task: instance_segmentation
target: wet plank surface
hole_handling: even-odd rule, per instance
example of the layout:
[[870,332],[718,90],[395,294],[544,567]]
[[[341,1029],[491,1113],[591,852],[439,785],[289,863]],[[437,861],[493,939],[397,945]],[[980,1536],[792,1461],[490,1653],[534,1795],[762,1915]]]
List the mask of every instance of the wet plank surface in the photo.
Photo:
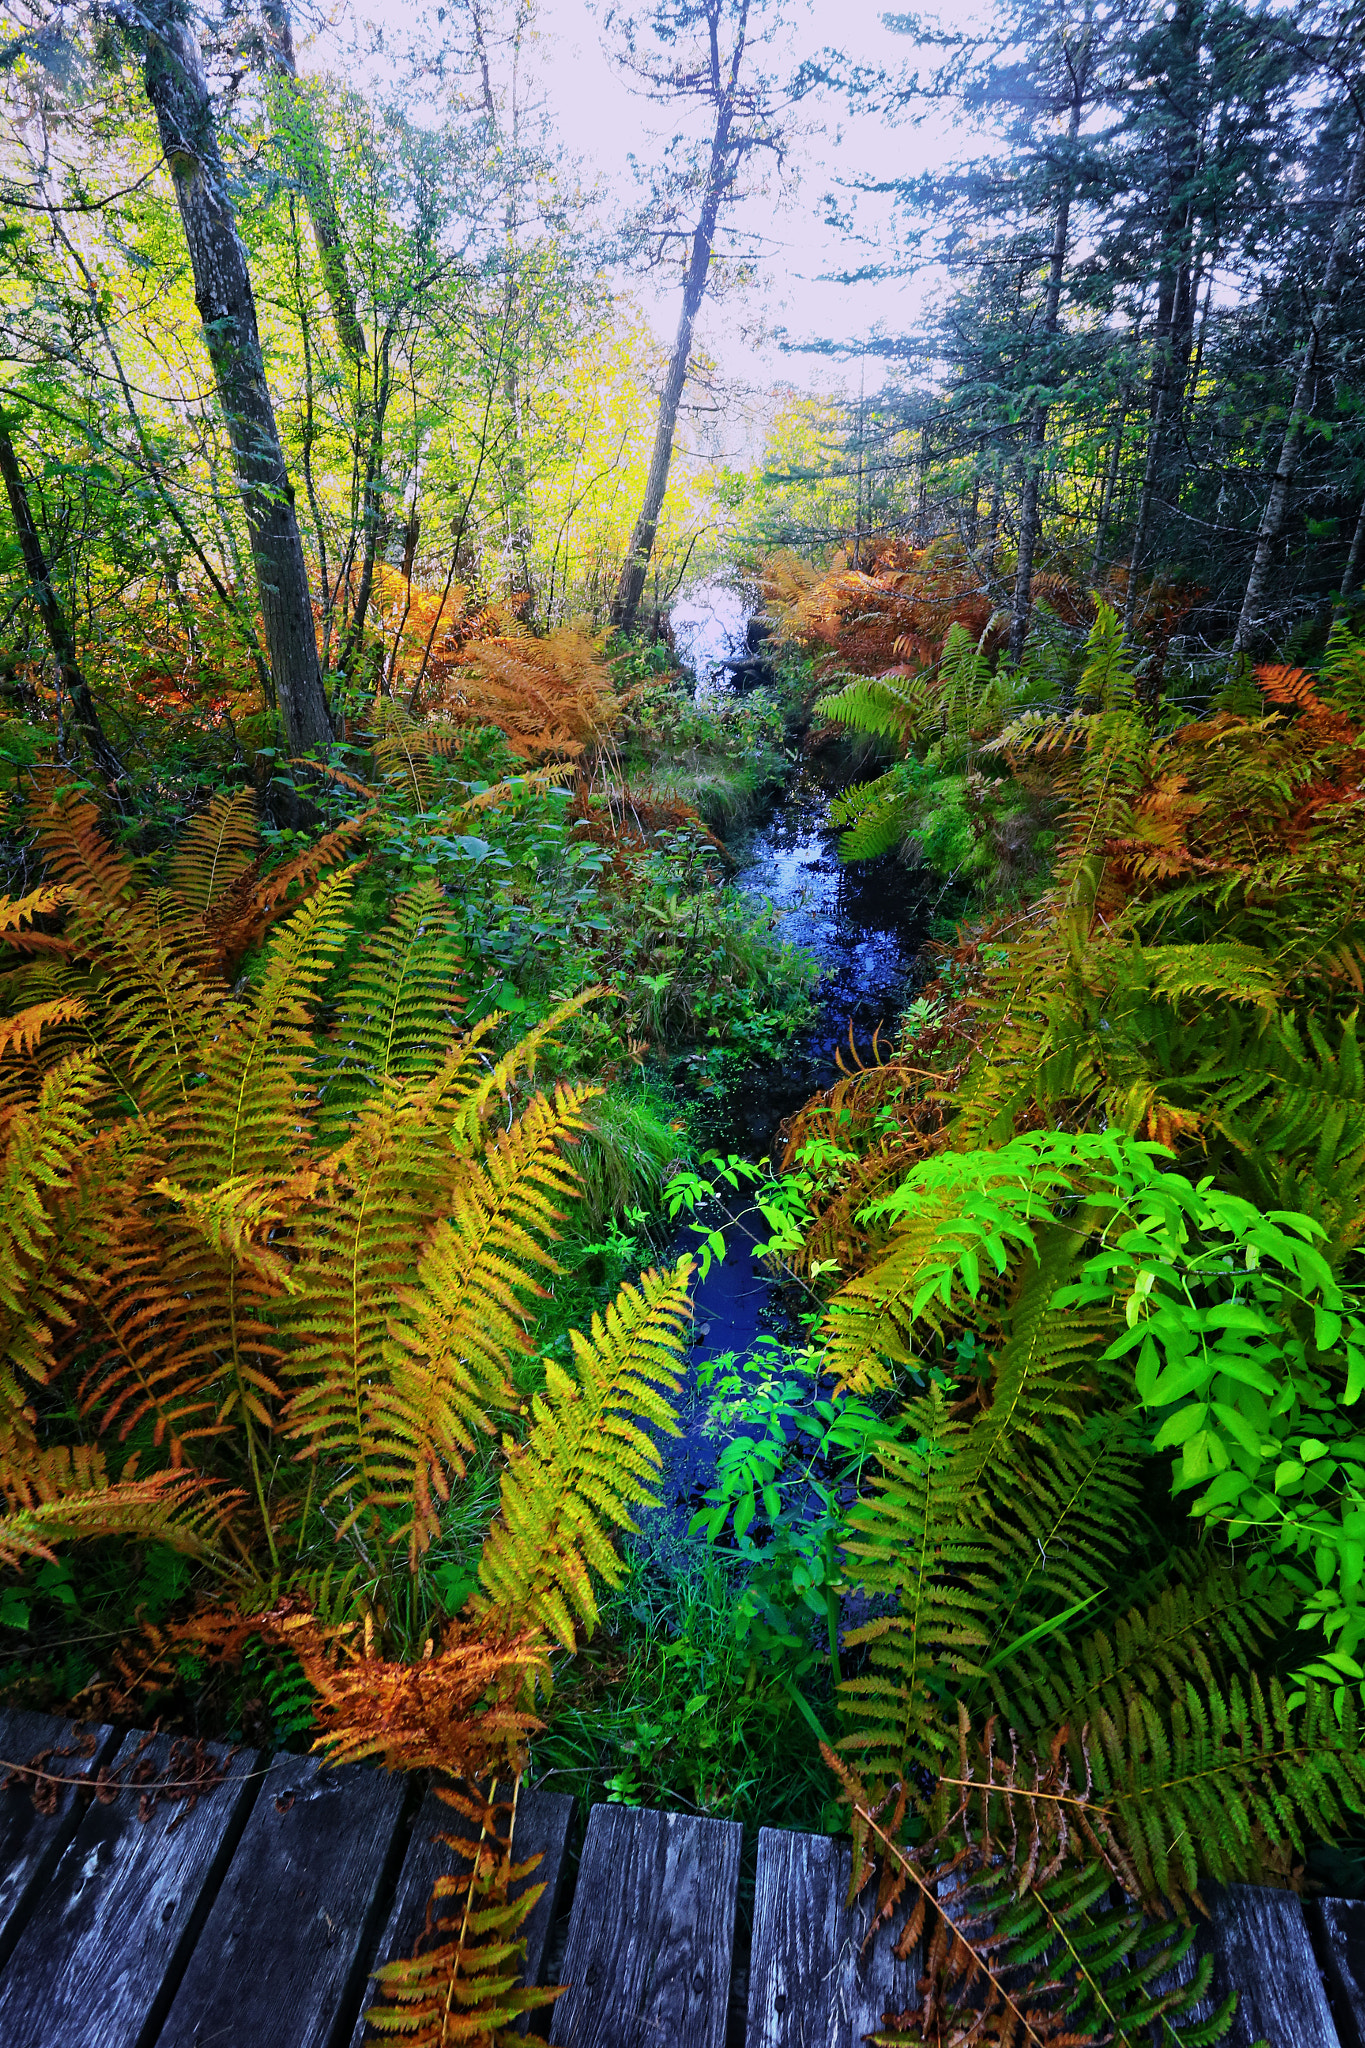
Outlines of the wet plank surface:
[[865,2036],[881,2028],[884,2014],[912,2007],[921,1964],[919,1948],[904,1962],[896,1960],[892,1949],[906,1915],[900,1911],[864,1951],[864,1943],[875,1912],[875,1884],[866,1887],[850,1911],[846,1904],[852,1863],[851,1845],[828,1838],[767,1829],[760,1831],[745,2048],[860,2048]]
[[[151,2041],[191,1952],[206,1901],[225,1867],[259,1780],[253,1776],[254,1756],[205,1744],[197,1755],[226,1771],[223,1782],[193,1799],[174,1799],[170,1788],[193,1784],[200,1771],[193,1745],[133,1734],[123,1740],[112,1762],[123,1788],[107,1803],[97,1800],[86,1812],[21,1933],[0,1980],[0,2039],[7,2048],[142,2048]],[[157,1779],[169,1790],[153,1799]]]
[[[375,1969],[395,1958],[411,1955],[423,1932],[434,1880],[453,1869],[453,1854],[436,1836],[463,1833],[468,1824],[433,1792],[428,1792],[414,1821],[390,1911],[371,1967]],[[524,1982],[541,1983],[548,1939],[560,1895],[574,1801],[569,1796],[524,1790],[518,1801],[513,1853],[518,1862],[540,1854],[542,1861],[526,1883],[546,1887],[523,1927],[527,1948]],[[361,2010],[351,2036],[351,2048],[361,2048],[366,2032],[365,2016],[376,1988],[371,1980],[364,1991]],[[547,2023],[543,2013],[536,2019],[537,2030],[543,2034]]]
[[91,1776],[116,1748],[118,1739],[112,1729],[59,1721],[36,1713],[8,1712],[0,1715],[0,1785],[12,1776],[12,1766],[32,1766],[46,1775],[9,1784],[0,1794],[0,1965],[11,1952],[28,1910],[81,1819],[89,1795],[53,1781]]
[[906,1961],[897,1960],[892,1950],[907,1918],[905,1907],[914,1901],[909,1896],[864,1952],[864,1942],[876,1911],[876,1884],[868,1884],[850,1912],[845,1908],[852,1866],[852,1845],[841,1844],[836,1875],[835,1908],[830,1998],[829,2048],[861,2048],[866,2036],[881,2029],[886,2012],[904,2012],[916,2004],[916,1986],[922,1967],[922,1944],[917,1944]]
[[1239,1991],[1239,2004],[1228,2039],[1228,2048],[1249,2048],[1264,2037],[1275,2048],[1341,2048],[1302,1905],[1296,1895],[1284,1890],[1244,1885],[1208,1889],[1211,1921],[1207,1936],[1215,1959],[1214,1994],[1219,1998],[1230,1988]]
[[281,1753],[274,1760],[170,2010],[157,2048],[326,2048],[347,2005],[359,2006],[378,1923],[380,1891],[400,1824],[406,1789],[405,1780],[359,1766],[327,1771],[318,1760]]
[[550,2041],[574,2048],[724,2048],[742,1834],[739,1824],[640,1809],[598,1805],[591,1812],[578,1878],[562,1975],[569,1988],[552,2010]]
[[839,1904],[840,1846],[834,1839],[762,1828],[759,1837],[745,2048],[825,2048],[830,2027],[831,1983]]
[[[420,1937],[433,1882],[451,1856],[432,1836],[460,1831],[459,1817],[429,1794],[413,1816],[417,1791],[404,1780],[362,1767],[328,1773],[314,1759],[261,1757],[160,1737],[84,1731],[42,1715],[0,1714],[0,1758],[83,1782],[52,1784],[34,1805],[30,1783],[0,1793],[0,2048],[354,2048],[362,2042],[373,1969]],[[742,1830],[732,1823],[616,1807],[596,1807],[590,1819],[560,1976],[572,1987],[535,2029],[572,2048],[725,2048]],[[894,1959],[895,1922],[863,1953],[873,1894],[846,1908],[851,1849],[846,1842],[764,1828],[760,1834],[744,2048],[856,2048],[888,2013],[913,2006],[919,1959]],[[1214,1993],[1239,1992],[1231,2048],[1365,2048],[1365,1901],[1301,1901],[1282,1889],[1210,1886],[1211,1919],[1198,1938],[1214,1956]],[[529,1980],[541,1981],[565,1867],[572,1801],[529,1791],[519,1801],[515,1854],[545,1859],[528,1881],[547,1885],[527,1925]]]

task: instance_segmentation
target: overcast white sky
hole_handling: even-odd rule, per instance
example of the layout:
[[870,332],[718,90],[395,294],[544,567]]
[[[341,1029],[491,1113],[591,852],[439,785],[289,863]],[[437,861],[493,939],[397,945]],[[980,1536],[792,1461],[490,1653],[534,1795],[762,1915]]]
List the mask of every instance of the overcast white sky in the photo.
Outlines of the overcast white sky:
[[[795,200],[784,207],[757,200],[736,216],[766,242],[763,289],[705,311],[699,339],[734,385],[765,389],[780,379],[811,389],[857,388],[860,367],[786,352],[769,334],[784,328],[792,341],[858,337],[875,329],[903,331],[922,301],[924,286],[916,280],[847,286],[830,281],[829,273],[856,266],[861,253],[824,225],[824,196],[843,177],[906,175],[945,158],[955,145],[951,131],[850,115],[844,103],[830,99],[802,110],[821,125],[798,144],[799,179]],[[584,0],[540,0],[537,63],[553,124],[565,148],[624,197],[635,192],[630,156],[648,160],[666,112],[638,96],[603,51],[596,19]],[[915,44],[885,27],[881,8],[864,0],[795,0],[787,56],[801,58],[832,47],[861,62],[897,69],[915,57]],[[659,286],[642,279],[638,293],[661,339],[671,341],[677,317],[678,289],[672,278]],[[403,0],[337,0],[355,22],[376,21],[401,32],[414,17]],[[966,19],[966,0],[943,0],[942,16]],[[867,364],[868,389],[878,382],[878,366]]]

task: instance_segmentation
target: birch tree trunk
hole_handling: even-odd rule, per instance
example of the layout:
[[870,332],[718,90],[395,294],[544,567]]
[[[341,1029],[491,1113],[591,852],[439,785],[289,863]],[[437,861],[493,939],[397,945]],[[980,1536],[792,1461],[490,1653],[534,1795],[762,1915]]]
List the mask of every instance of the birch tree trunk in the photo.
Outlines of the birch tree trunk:
[[1365,562],[1365,499],[1362,500],[1351,546],[1343,573],[1339,594],[1342,601],[1349,599],[1360,583],[1362,567]]
[[125,767],[107,738],[77,656],[74,639],[54,586],[8,427],[0,419],[0,467],[30,591],[39,612],[57,668],[60,692],[71,705],[74,721],[101,775],[110,783],[122,782],[126,775]]
[[733,90],[742,44],[741,40],[732,63],[729,89],[719,104],[701,213],[694,233],[679,322],[661,400],[659,417],[643,499],[619,581],[612,613],[613,624],[626,634],[634,630],[665,494],[681,397],[689,364],[697,315],[704,297],[719,210],[732,174],[730,139],[734,116]]
[[[1031,613],[1031,592],[1040,521],[1039,514],[1043,457],[1049,410],[1045,404],[1034,402],[1025,457],[1016,576],[1011,618],[1010,655],[1016,663],[1021,659]],[[1058,333],[1061,293],[1069,240],[1069,222],[1074,186],[1069,177],[1060,194],[1051,252],[1042,331],[1045,343],[1050,343]],[[1088,10],[1085,34],[1079,54],[1079,68],[1072,66],[1072,98],[1067,135],[1069,150],[1074,149],[1079,133],[1087,73],[1091,30]]]
[[[1031,592],[1039,527],[1039,509],[1043,450],[1046,438],[1048,406],[1035,402],[1030,421],[1020,518],[1020,534],[1010,636],[1010,655],[1017,664],[1022,654],[1031,614]],[[1050,341],[1058,331],[1060,298],[1068,243],[1071,193],[1067,188],[1060,201],[1054,233],[1043,326],[1044,337]],[[1074,144],[1079,128],[1079,95],[1073,104],[1068,137]]]
[[273,60],[289,102],[288,129],[337,339],[352,377],[354,459],[361,478],[361,574],[354,612],[337,657],[337,670],[348,677],[360,662],[378,549],[386,535],[383,500],[383,445],[389,386],[387,348],[377,349],[373,361],[356,299],[324,138],[320,135],[314,111],[298,82],[290,12],[285,0],[267,0],[264,12],[273,37]]
[[1356,130],[1344,198],[1338,214],[1324,276],[1310,322],[1280,453],[1258,531],[1256,548],[1233,643],[1234,656],[1245,652],[1254,639],[1269,578],[1273,552],[1282,531],[1290,487],[1298,465],[1314,381],[1326,331],[1337,299],[1348,249],[1356,224],[1356,211],[1365,192],[1365,126]]
[[294,502],[265,373],[246,253],[238,234],[216,136],[208,90],[192,29],[169,0],[153,0],[139,13],[139,25],[147,29],[144,81],[174,185],[194,277],[196,301],[227,427],[252,550],[271,673],[291,754],[327,744],[331,726],[318,660],[308,579]]

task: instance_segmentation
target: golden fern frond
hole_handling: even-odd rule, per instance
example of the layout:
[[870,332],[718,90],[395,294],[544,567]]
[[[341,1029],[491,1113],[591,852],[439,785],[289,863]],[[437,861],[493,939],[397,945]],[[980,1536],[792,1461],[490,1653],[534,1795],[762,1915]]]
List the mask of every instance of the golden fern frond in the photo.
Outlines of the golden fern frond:
[[[481,1069],[467,1061],[475,1077],[460,1100],[459,1128],[467,1143],[478,1143],[481,1126],[493,1105],[507,1098],[518,1079],[533,1080],[538,1053],[564,1023],[607,991],[600,985],[592,985],[556,1007],[542,1022],[524,1034],[491,1068]],[[499,1012],[481,1021],[464,1043],[471,1052],[478,1039],[501,1020]]]
[[468,1780],[492,1766],[515,1767],[537,1720],[517,1702],[524,1697],[527,1680],[543,1678],[548,1662],[543,1644],[531,1632],[499,1633],[485,1627],[453,1623],[431,1655],[412,1662],[388,1661],[372,1656],[342,1661],[315,1647],[309,1634],[287,1628],[279,1639],[294,1651],[317,1695],[318,1746],[333,1764],[374,1758],[389,1770],[433,1771]]
[[112,1074],[144,1115],[151,1116],[184,1104],[205,1061],[205,1038],[216,1020],[216,993],[205,978],[206,950],[175,919],[171,899],[159,891],[128,905],[81,903],[74,907],[67,926],[76,953],[87,965],[86,1000],[100,1011],[99,1025],[90,1029]]
[[[508,1131],[496,1131],[442,1194],[443,1217],[428,1234],[412,1285],[396,1287],[385,1375],[371,1380],[364,1393],[365,1442],[354,1449],[372,1502],[402,1514],[392,1541],[406,1535],[413,1565],[439,1531],[440,1508],[449,1496],[449,1473],[462,1476],[479,1432],[489,1431],[488,1407],[509,1400],[508,1359],[526,1348],[525,1319],[529,1298],[544,1292],[533,1275],[558,1270],[542,1241],[553,1238],[577,1178],[561,1156],[562,1144],[585,1127],[584,1106],[601,1090],[581,1085],[557,1090],[553,1103],[538,1095]],[[320,1358],[308,1416],[318,1414],[330,1378]],[[347,1356],[338,1361],[343,1388],[361,1362]],[[333,1404],[328,1443],[333,1445],[341,1415]]]
[[107,1250],[90,1302],[100,1349],[81,1386],[82,1409],[125,1436],[145,1416],[176,1459],[186,1441],[234,1423],[248,1430],[273,1427],[272,1403],[279,1399],[277,1305],[286,1288],[287,1265],[268,1241],[270,1232],[292,1222],[311,1190],[309,1071],[314,1057],[310,1005],[345,935],[340,916],[350,891],[344,872],[327,877],[291,918],[271,945],[260,981],[244,1000],[219,999],[203,1047],[201,1077],[180,1107],[161,1121],[153,1141],[132,1161],[109,1223]]
[[455,1872],[437,1879],[429,1916],[434,1922],[410,1958],[385,1965],[378,1973],[379,1994],[367,2013],[367,2024],[379,2038],[399,2037],[412,2048],[521,2048],[523,2015],[552,2003],[560,1992],[520,1984],[526,1945],[518,1933],[545,1887],[526,1883],[540,1863],[539,1855],[519,1864],[512,1860],[518,1778],[512,1779],[512,1798],[500,1802],[495,1783],[486,1799],[477,1786],[437,1789],[437,1796],[456,1809],[464,1826],[460,1833],[438,1836],[455,1858]]
[[41,886],[16,899],[0,896],[0,934],[20,931],[37,917],[51,915],[71,901],[75,891],[68,885],[61,884],[52,886]]
[[216,794],[206,807],[193,817],[182,834],[168,872],[168,888],[189,914],[203,920],[231,885],[255,865],[260,849],[254,792],[250,788]]
[[679,1390],[678,1364],[690,1315],[690,1259],[666,1273],[645,1272],[637,1288],[625,1284],[603,1316],[594,1315],[590,1336],[572,1332],[575,1370],[547,1362],[546,1391],[533,1402],[533,1424],[524,1446],[508,1442],[499,1516],[483,1546],[474,1609],[486,1627],[509,1629],[533,1624],[572,1651],[579,1626],[591,1631],[598,1617],[590,1573],[598,1572],[610,1586],[620,1582],[621,1568],[613,1544],[613,1529],[633,1530],[630,1508],[655,1504],[650,1489],[662,1463],[656,1435],[679,1433],[670,1397]]
[[540,792],[563,786],[576,778],[579,769],[574,761],[552,763],[503,780],[484,789],[470,794],[456,806],[451,815],[453,822],[475,817],[532,792]]
[[204,932],[223,976],[229,979],[248,950],[260,942],[271,927],[296,910],[326,872],[351,857],[367,835],[376,813],[371,809],[331,830],[288,861],[261,875],[255,863],[226,886],[210,905],[204,919]]
[[423,816],[430,806],[435,787],[431,750],[423,727],[408,715],[395,700],[376,699],[373,714],[378,730],[373,747],[379,778],[400,806]]
[[23,1432],[5,1431],[0,1440],[0,1567],[14,1568],[33,1558],[53,1561],[56,1543],[128,1536],[163,1543],[185,1554],[203,1557],[215,1555],[221,1530],[237,1499],[197,1474],[170,1471],[110,1481],[101,1451],[90,1445],[36,1447]]
[[326,1127],[341,1131],[358,1106],[395,1079],[428,1073],[439,1066],[452,1033],[455,1012],[463,1005],[456,984],[463,963],[459,944],[451,929],[443,892],[437,882],[427,881],[401,895],[387,924],[369,943],[340,994],[331,1047],[324,1056],[322,1090]]
[[46,1382],[52,1366],[52,1327],[72,1324],[81,1270],[59,1228],[57,1214],[71,1183],[76,1164],[90,1139],[90,1114],[102,1081],[94,1053],[69,1056],[44,1079],[36,1105],[9,1110],[0,1125],[5,1148],[0,1163],[0,1423],[12,1428],[27,1409],[28,1396],[22,1381]]

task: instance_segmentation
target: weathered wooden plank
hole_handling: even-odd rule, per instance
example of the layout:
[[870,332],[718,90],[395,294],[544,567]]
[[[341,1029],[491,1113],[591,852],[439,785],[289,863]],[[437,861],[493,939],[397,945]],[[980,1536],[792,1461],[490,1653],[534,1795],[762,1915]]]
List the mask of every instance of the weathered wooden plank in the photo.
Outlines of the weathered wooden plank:
[[[452,1853],[436,1836],[466,1833],[467,1824],[446,1804],[429,1791],[415,1819],[390,1912],[375,1954],[374,1969],[397,1957],[410,1955],[423,1931],[433,1885],[438,1876],[453,1869]],[[543,1860],[526,1884],[546,1886],[522,1930],[527,1943],[525,1982],[540,1983],[548,1938],[558,1904],[573,1804],[570,1796],[523,1790],[518,1800],[513,1853],[519,1862],[539,1854]],[[351,2048],[361,2048],[366,2032],[366,2014],[376,1991],[372,1980],[366,1991],[351,2039]],[[543,2034],[545,2022],[542,2018],[537,2029]]]
[[1319,1962],[1324,1968],[1336,2023],[1343,2048],[1365,2048],[1365,1900],[1326,1898],[1312,1903],[1305,1909]]
[[0,1714],[0,1784],[10,1777],[15,1767],[33,1766],[47,1774],[41,1779],[13,1782],[0,1796],[0,1966],[12,1950],[40,1890],[80,1822],[87,1796],[52,1780],[92,1775],[117,1746],[118,1735],[108,1726],[91,1727],[43,1715],[16,1711]]
[[562,1975],[569,1988],[552,2010],[550,2042],[581,2048],[724,2048],[742,1831],[738,1824],[645,1810],[600,1805],[592,1810],[580,1866]]
[[1213,1989],[1216,2000],[1235,1988],[1240,1998],[1227,2048],[1247,2048],[1264,2037],[1276,2048],[1341,2048],[1301,1904],[1295,1894],[1279,1889],[1239,1884],[1209,1889],[1210,1924],[1207,1933],[1215,1964]]
[[862,1947],[876,1910],[876,1884],[869,1884],[850,1910],[846,1905],[852,1862],[851,1844],[842,1844],[835,1875],[831,1980],[829,2048],[861,2048],[866,2036],[881,2029],[887,2011],[903,2012],[916,2004],[916,1986],[923,1967],[922,1944],[917,1944],[907,1961],[897,1961],[892,1949],[913,1905],[913,1896],[908,1897],[886,1927],[880,1929],[865,1954]]
[[825,2048],[830,2039],[835,2008],[833,1976],[847,1876],[842,1866],[841,1845],[831,1838],[764,1828],[760,1830],[750,1966],[745,2048]]
[[[257,1786],[252,1755],[160,1737],[129,1735],[111,1762],[123,1788],[110,1801],[91,1804],[27,1922],[0,1980],[0,2039],[7,2048],[143,2048],[164,2011]],[[224,1771],[222,1783],[174,1803],[174,1788],[201,1782],[205,1763]]]
[[344,2039],[363,1993],[389,1851],[395,1846],[406,1790],[404,1778],[358,1765],[328,1771],[317,1758],[280,1754],[275,1758],[211,1910],[158,2040],[158,2048],[323,2048],[332,2038]]

